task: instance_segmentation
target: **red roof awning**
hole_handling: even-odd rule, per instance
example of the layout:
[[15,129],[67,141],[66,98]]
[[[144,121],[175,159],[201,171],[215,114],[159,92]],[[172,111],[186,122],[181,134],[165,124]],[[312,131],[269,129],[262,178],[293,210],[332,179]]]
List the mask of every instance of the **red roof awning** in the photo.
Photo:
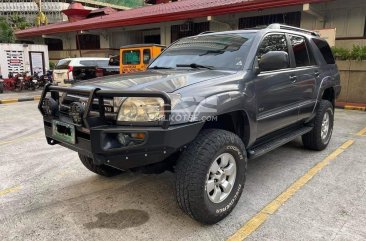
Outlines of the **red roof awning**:
[[31,28],[15,32],[18,38],[53,34],[85,30],[102,29],[118,27],[139,25],[146,24],[189,19],[201,17],[221,15],[239,12],[252,11],[271,8],[298,5],[309,3],[317,3],[329,1],[330,0],[198,0],[185,0],[183,1],[173,2],[137,8],[119,12],[105,16],[86,19],[74,22],[66,22]]

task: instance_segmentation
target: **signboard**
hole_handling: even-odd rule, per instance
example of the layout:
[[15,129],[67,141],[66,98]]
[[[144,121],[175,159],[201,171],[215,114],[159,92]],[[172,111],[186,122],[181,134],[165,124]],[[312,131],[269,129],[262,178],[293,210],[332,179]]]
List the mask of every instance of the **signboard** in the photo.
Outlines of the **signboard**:
[[4,52],[6,52],[7,66],[8,72],[15,73],[20,73],[24,72],[24,67],[23,52],[21,51],[16,51],[8,50]]
[[333,29],[329,29],[313,30],[316,32],[320,35],[320,37],[326,40],[330,46],[330,47],[334,47],[335,46],[336,34],[336,30],[335,28]]
[[39,75],[43,75],[45,71],[44,60],[44,53],[42,52],[29,52],[30,58],[31,74],[38,73]]

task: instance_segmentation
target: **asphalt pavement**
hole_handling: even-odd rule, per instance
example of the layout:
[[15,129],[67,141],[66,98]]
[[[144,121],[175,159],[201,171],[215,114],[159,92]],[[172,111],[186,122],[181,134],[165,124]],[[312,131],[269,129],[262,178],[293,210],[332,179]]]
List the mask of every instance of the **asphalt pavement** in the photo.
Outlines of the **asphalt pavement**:
[[[261,212],[261,210],[283,193],[295,182],[305,175],[318,163],[328,159],[329,164],[320,169],[292,195],[264,220],[257,222],[257,227],[247,232],[247,240],[366,240],[366,135],[361,130],[366,127],[366,112],[343,110],[336,110],[336,116],[333,137],[328,148],[321,152],[304,150],[300,138],[257,159],[249,162],[247,180],[242,197],[233,212],[224,220],[212,226],[201,225],[184,214],[179,208],[175,200],[174,187],[174,173],[167,172],[157,175],[126,173],[113,178],[104,178],[91,173],[81,164],[76,153],[59,146],[48,146],[44,137],[41,117],[36,108],[37,102],[21,102],[0,105],[0,240],[174,240],[226,240],[230,237],[234,240],[238,240],[236,235]],[[349,145],[335,156],[334,152],[348,140]]]

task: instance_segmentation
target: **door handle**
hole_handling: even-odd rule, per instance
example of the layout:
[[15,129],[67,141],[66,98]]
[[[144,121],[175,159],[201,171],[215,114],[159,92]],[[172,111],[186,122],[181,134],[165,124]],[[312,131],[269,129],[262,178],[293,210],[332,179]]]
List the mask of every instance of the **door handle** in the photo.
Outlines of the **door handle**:
[[297,81],[297,76],[293,75],[292,75],[289,77],[291,82],[294,83]]
[[319,71],[315,71],[314,73],[315,77],[319,77],[320,76],[320,72]]

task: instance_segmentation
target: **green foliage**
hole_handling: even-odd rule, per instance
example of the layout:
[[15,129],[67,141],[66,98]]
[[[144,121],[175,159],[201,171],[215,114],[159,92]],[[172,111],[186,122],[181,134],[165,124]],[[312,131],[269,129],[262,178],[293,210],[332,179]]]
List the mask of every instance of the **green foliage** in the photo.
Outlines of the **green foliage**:
[[31,24],[27,21],[25,17],[20,16],[16,14],[15,14],[11,16],[10,16],[8,21],[10,25],[14,31],[18,30],[22,30],[31,27]]
[[333,47],[332,50],[334,57],[338,60],[348,60],[350,57],[350,51],[348,49],[342,48]]
[[13,43],[15,42],[15,38],[14,33],[16,30],[21,30],[27,28],[31,26],[24,17],[22,17],[18,15],[13,15],[8,17],[8,19],[4,17],[0,17],[0,43]]
[[55,68],[56,64],[56,63],[50,61],[49,64],[49,69],[52,70]]
[[359,61],[366,60],[366,46],[353,45],[353,47],[351,50],[349,49],[333,47],[332,50],[334,55],[337,60],[357,60]]
[[362,60],[366,60],[366,46],[358,46],[354,45],[350,53],[350,59],[354,60],[358,60],[360,61]]
[[6,19],[4,17],[0,17],[0,43],[12,43],[15,41],[14,32],[13,30]]
[[99,2],[112,4],[122,6],[135,8],[133,7],[140,7],[144,5],[144,1],[142,0],[96,0],[96,2]]

